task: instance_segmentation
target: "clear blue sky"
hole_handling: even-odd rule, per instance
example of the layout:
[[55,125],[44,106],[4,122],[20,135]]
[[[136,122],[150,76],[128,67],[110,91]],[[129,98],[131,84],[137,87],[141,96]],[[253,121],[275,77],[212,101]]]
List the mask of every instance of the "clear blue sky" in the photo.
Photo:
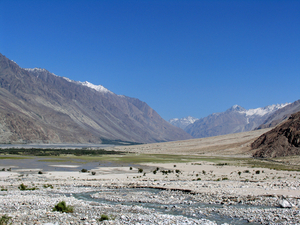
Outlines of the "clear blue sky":
[[265,1],[261,0],[240,0],[234,1],[156,0],[151,1],[141,0],[132,1],[98,0],[0,0],[0,52],[24,68],[44,68],[60,76],[64,76],[77,81],[86,81],[102,85],[115,93],[137,98],[147,103],[166,120],[176,117],[184,117],[189,115],[200,118],[215,112],[222,112],[237,103],[247,109],[267,106],[271,104],[290,102],[300,99],[300,1],[276,0]]

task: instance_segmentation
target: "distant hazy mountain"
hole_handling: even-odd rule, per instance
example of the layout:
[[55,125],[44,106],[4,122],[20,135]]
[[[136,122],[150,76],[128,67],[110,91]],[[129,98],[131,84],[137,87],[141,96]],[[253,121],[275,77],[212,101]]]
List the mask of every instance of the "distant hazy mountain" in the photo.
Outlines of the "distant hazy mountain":
[[116,140],[130,142],[154,142],[180,140],[191,138],[189,134],[165,121],[151,108],[146,103],[134,98],[116,95],[100,85],[94,85],[88,82],[79,82],[57,76],[44,69],[22,69],[14,62],[0,54],[0,143],[96,143],[111,142]]
[[197,120],[199,119],[197,118],[193,118],[195,117],[187,116],[189,117],[180,118],[182,119],[176,118],[170,119],[169,122],[170,123],[173,125],[182,129],[184,129],[189,125],[193,123]]
[[214,136],[241,132],[248,131],[252,130],[257,127],[261,124],[273,113],[279,109],[287,105],[287,104],[280,104],[268,106],[261,108],[251,109],[247,110],[240,106],[236,105],[233,106],[224,112],[220,113],[215,113],[208,116],[200,119],[189,125],[184,129],[187,133],[191,134],[193,137],[198,138]]

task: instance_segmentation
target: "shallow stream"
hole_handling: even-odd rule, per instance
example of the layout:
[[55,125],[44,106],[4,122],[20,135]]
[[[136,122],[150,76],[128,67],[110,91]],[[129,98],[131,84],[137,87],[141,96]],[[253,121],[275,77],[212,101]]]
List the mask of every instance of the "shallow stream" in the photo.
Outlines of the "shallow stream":
[[[94,192],[74,193],[73,196],[78,199],[86,201],[92,201],[112,205],[117,205],[119,204],[131,206],[140,206],[151,210],[158,213],[175,215],[179,215],[187,217],[201,219],[201,218],[216,222],[217,224],[221,224],[225,223],[237,225],[253,225],[257,223],[251,223],[244,219],[226,217],[206,209],[216,209],[215,212],[224,207],[222,205],[212,204],[207,204],[197,201],[193,195],[189,194],[170,191],[147,188],[125,188],[123,189],[106,189],[102,191]],[[236,211],[243,207],[254,207],[255,206],[239,205],[232,205],[229,207],[236,207]]]

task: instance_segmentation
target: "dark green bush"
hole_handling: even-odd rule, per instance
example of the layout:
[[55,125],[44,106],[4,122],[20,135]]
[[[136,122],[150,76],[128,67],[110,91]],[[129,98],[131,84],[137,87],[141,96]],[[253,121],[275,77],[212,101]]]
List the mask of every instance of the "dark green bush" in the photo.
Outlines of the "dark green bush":
[[89,172],[88,171],[88,170],[83,168],[81,171],[83,173]]
[[23,184],[24,183],[20,184],[18,188],[22,191],[29,190],[34,190],[38,189],[35,187],[29,188],[25,185]]
[[108,216],[104,214],[102,214],[100,219],[98,220],[100,221],[109,220],[109,216]]
[[53,185],[49,184],[44,184],[43,187],[46,188],[51,187],[49,188],[53,189]]
[[27,190],[27,186],[22,183],[23,184],[20,184],[18,188],[22,191],[25,190]]
[[55,206],[53,209],[53,211],[57,211],[61,212],[72,213],[73,211],[73,207],[71,206],[67,206],[65,201],[62,201],[60,202],[56,205]]
[[5,225],[10,224],[8,223],[11,218],[12,217],[6,216],[8,215],[3,215],[0,219],[0,225]]

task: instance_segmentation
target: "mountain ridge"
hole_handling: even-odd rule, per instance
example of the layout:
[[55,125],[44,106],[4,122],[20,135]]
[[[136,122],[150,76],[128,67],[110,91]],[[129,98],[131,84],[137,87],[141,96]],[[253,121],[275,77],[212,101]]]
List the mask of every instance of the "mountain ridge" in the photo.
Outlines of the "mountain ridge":
[[33,142],[50,143],[100,143],[104,140],[118,140],[143,143],[188,139],[192,137],[182,130],[171,125],[165,121],[151,108],[146,103],[136,99],[123,96],[119,96],[109,91],[103,91],[95,90],[96,85],[93,86],[89,83],[71,82],[64,78],[51,73],[45,69],[23,69],[0,53],[0,114],[2,119],[0,125],[2,128],[0,142],[5,143],[29,143]]
[[267,117],[277,110],[286,106],[290,103],[285,103],[283,104],[276,104],[258,108],[246,110],[246,109],[238,105],[235,105],[223,112],[210,114],[206,117],[197,120],[193,123],[189,124],[184,130],[195,138],[200,138],[227,134],[240,132],[249,131],[254,129],[263,123]]

